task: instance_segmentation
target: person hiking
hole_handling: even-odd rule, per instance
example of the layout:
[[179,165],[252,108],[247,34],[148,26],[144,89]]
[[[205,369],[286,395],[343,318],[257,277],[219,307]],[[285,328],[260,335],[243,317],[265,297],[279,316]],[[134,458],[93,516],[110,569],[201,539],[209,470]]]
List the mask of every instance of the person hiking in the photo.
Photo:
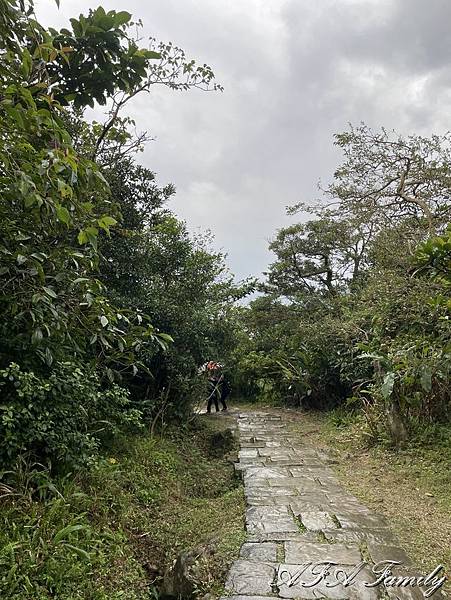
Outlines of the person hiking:
[[216,412],[219,412],[219,408],[218,401],[221,396],[219,377],[216,372],[212,372],[208,378],[208,388],[207,409],[207,413],[211,413],[212,404],[214,403]]
[[220,365],[211,361],[206,366],[206,370],[210,373],[208,379],[207,413],[211,413],[213,402],[215,406],[216,412],[219,412],[219,402],[222,404],[222,411],[226,411],[227,409],[226,399],[230,392],[230,387],[223,374],[220,373]]
[[227,407],[226,400],[230,394],[231,388],[230,390],[230,385],[224,374],[221,374],[219,382],[220,384],[220,401],[222,405],[222,411],[227,411]]

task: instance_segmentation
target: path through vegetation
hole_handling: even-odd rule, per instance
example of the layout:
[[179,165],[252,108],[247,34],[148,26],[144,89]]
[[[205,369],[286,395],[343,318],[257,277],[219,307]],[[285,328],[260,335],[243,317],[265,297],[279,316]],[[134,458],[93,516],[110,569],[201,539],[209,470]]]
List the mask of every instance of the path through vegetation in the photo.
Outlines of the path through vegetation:
[[[393,575],[415,576],[411,562],[396,540],[385,519],[367,508],[341,486],[329,466],[327,457],[319,450],[307,445],[290,428],[290,415],[283,416],[265,412],[252,411],[239,414],[240,452],[237,467],[243,474],[247,504],[246,518],[247,540],[242,546],[239,559],[233,563],[226,584],[229,600],[262,600],[266,598],[298,598],[373,599],[382,598],[421,599],[426,588],[413,587],[365,586],[379,578],[372,571],[374,565],[382,561],[398,561],[403,564],[393,568]],[[330,568],[330,574],[323,577],[324,568],[317,564],[323,561],[331,561],[337,565]],[[349,586],[342,585],[344,572],[353,580]],[[304,570],[306,562],[312,564]]]

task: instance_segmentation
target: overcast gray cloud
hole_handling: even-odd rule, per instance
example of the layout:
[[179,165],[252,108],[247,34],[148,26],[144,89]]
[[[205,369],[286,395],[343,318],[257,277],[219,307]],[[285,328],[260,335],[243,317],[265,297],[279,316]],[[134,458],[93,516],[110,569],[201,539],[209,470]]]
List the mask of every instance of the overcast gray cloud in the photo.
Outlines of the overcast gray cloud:
[[[332,133],[346,129],[348,122],[395,128],[405,133],[437,134],[449,130],[451,98],[451,2],[447,0],[241,0],[156,0],[146,3],[135,0],[109,0],[101,3],[105,9],[127,10],[144,21],[144,35],[169,40],[184,48],[187,55],[211,65],[225,89],[224,93],[176,92],[160,89],[136,99],[129,110],[140,128],[155,136],[140,160],[157,173],[161,183],[174,182],[178,192],[171,208],[193,228],[212,229],[217,245],[228,253],[230,267],[238,276],[259,275],[271,259],[266,246],[276,229],[294,220],[285,216],[285,206],[316,197],[318,180],[328,181],[340,157],[332,143]],[[52,0],[37,0],[37,15],[47,25],[64,26],[71,17],[99,4],[88,0],[62,0],[59,12]]]

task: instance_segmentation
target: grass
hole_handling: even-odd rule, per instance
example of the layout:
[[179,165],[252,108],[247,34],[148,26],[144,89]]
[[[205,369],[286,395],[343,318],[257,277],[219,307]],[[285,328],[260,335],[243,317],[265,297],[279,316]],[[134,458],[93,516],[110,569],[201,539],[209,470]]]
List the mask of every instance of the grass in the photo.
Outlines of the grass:
[[299,530],[299,531],[303,533],[307,531],[307,529],[303,522],[302,523],[301,515],[296,515],[290,507],[289,506],[289,511],[295,523]]
[[44,600],[56,598],[62,600],[134,600],[157,598],[162,576],[180,552],[194,548],[209,548],[203,554],[199,571],[198,594],[220,594],[227,570],[244,539],[244,500],[242,487],[226,454],[228,447],[219,450],[211,445],[228,422],[226,418],[199,418],[183,429],[170,429],[161,437],[142,436],[118,440],[111,446],[108,456],[90,470],[54,480],[38,465],[21,467],[13,474],[9,474],[8,487],[0,488],[0,534],[0,597],[21,600]]
[[445,427],[436,429],[428,435],[423,434],[414,436],[411,442],[402,449],[395,449],[382,445],[369,448],[362,443],[365,426],[359,418],[340,417],[336,414],[306,412],[297,417],[294,427],[306,442],[324,450],[334,459],[332,465],[342,484],[365,504],[376,512],[387,517],[401,544],[421,571],[426,573],[439,564],[444,564],[449,578],[451,568],[451,430]]

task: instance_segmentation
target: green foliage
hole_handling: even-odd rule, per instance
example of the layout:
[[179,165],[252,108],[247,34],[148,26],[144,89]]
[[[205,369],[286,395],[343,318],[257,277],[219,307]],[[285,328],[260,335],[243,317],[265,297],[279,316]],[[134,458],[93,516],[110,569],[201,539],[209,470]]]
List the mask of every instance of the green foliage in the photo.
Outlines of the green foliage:
[[322,298],[309,297],[309,302],[299,300],[291,304],[271,302],[258,299],[244,313],[244,328],[251,338],[236,354],[246,354],[237,360],[236,366],[242,377],[255,382],[251,394],[259,391],[255,388],[277,390],[281,401],[320,408],[346,403],[354,409],[359,405],[366,415],[374,437],[383,436],[385,427],[390,435],[389,415],[395,403],[405,423],[445,421],[449,415],[451,399],[449,393],[451,343],[447,307],[430,296],[435,292],[439,295],[441,287],[401,272],[379,270],[365,273],[365,284],[352,293],[332,298],[326,305]]
[[140,428],[141,424],[141,413],[132,407],[126,390],[114,384],[107,387],[101,385],[99,378],[94,372],[73,363],[55,363],[48,376],[38,376],[31,371],[24,371],[15,363],[0,371],[0,384],[2,399],[0,410],[0,432],[3,442],[0,460],[3,465],[12,464],[21,454],[30,453],[44,461],[48,459],[71,466],[77,466],[91,462],[97,453],[100,442],[128,427]]
[[[113,558],[115,554],[119,555],[120,537],[107,531],[97,531],[91,525],[86,515],[75,511],[74,507],[80,504],[81,492],[66,482],[59,492],[44,471],[32,470],[30,476],[35,478],[41,489],[47,487],[48,497],[41,504],[35,500],[24,497],[11,506],[2,508],[2,531],[0,535],[0,588],[3,598],[38,598],[43,600],[51,597],[68,598],[81,598],[86,597],[80,586],[89,576],[93,569],[100,571],[107,568],[106,557]],[[98,598],[107,598],[106,594],[100,594]],[[110,598],[119,598],[119,595],[111,595]],[[49,488],[53,488],[55,493],[51,492]]]
[[268,275],[268,288],[288,297],[292,297],[299,293],[323,289],[328,295],[334,295],[349,277],[356,281],[360,271],[365,245],[365,236],[363,230],[363,223],[339,220],[330,213],[325,212],[316,220],[301,223],[279,230],[275,239],[271,242],[269,248],[277,255],[277,261],[271,265]]
[[[0,299],[0,370],[15,381],[16,388],[9,386],[4,407],[7,437],[3,458],[27,451],[60,464],[74,462],[78,443],[81,463],[92,456],[102,436],[93,434],[95,424],[111,416],[111,423],[126,425],[128,410],[121,421],[116,411],[126,406],[127,391],[111,385],[115,381],[129,387],[145,409],[172,381],[174,393],[188,394],[194,372],[206,351],[199,350],[212,333],[211,316],[205,317],[195,340],[196,352],[185,351],[188,332],[205,309],[222,266],[221,259],[190,240],[183,225],[161,207],[174,191],[172,186],[159,190],[150,171],[135,164],[132,157],[146,139],[145,133],[136,138],[129,132],[134,122],[118,114],[131,97],[157,83],[176,89],[218,89],[211,69],[186,59],[184,52],[171,44],[157,44],[153,39],[150,49],[141,48],[130,32],[133,25],[129,12],[97,9],[71,20],[71,29],[48,30],[35,20],[32,3],[3,0],[0,27],[0,273],[2,292]],[[82,109],[95,104],[110,104],[111,110],[104,124],[85,122]],[[182,340],[172,354],[172,362],[161,357],[177,333]],[[77,388],[72,400],[65,391],[69,380]],[[195,293],[188,302],[183,298],[190,285]],[[216,314],[224,303],[218,292]]]
[[152,50],[140,49],[135,41],[127,35],[127,29],[131,24],[131,14],[125,11],[117,12],[113,10],[106,12],[101,6],[94,10],[90,10],[88,16],[80,15],[78,19],[71,18],[72,30],[62,29],[59,33],[51,29],[53,37],[52,46],[70,54],[70,58],[66,60],[64,55],[60,55],[60,59],[51,64],[48,69],[51,79],[57,81],[57,98],[62,102],[74,101],[74,106],[78,108],[88,105],[94,108],[94,102],[104,105],[109,97],[117,91],[129,92],[141,84],[146,77],[150,62],[161,58],[160,54]]
[[[106,236],[117,222],[118,212],[110,198],[108,185],[98,166],[88,157],[76,152],[64,123],[62,108],[52,88],[63,82],[64,74],[57,77],[59,61],[64,54],[63,64],[70,64],[77,53],[68,53],[67,47],[53,47],[54,35],[19,11],[14,12],[11,4],[12,18],[28,23],[22,34],[25,43],[34,44],[30,52],[27,46],[18,44],[16,39],[6,37],[5,44],[14,48],[1,56],[2,70],[0,104],[0,160],[1,166],[0,189],[0,275],[2,279],[0,365],[5,366],[12,360],[34,367],[40,361],[50,365],[55,360],[65,359],[68,355],[89,356],[102,360],[111,352],[115,361],[134,362],[133,349],[138,337],[151,342],[155,339],[152,328],[142,326],[133,315],[123,313],[107,301],[104,288],[94,274],[98,264],[98,241],[102,230]],[[100,36],[90,42],[92,52],[103,52]],[[24,62],[28,67],[17,72],[13,72],[16,62]],[[113,82],[112,92],[116,90],[117,83]],[[115,32],[122,36],[122,27]]]
[[[421,244],[417,249],[416,260],[419,268],[417,273],[426,274],[432,279],[440,281],[449,289],[451,285],[451,225],[448,225],[447,230],[440,236],[434,237]],[[447,308],[451,308],[450,304]]]
[[242,489],[230,463],[221,455],[212,460],[209,450],[213,432],[201,424],[192,424],[182,429],[167,430],[164,437],[132,436],[115,439],[109,448],[109,457],[91,468],[56,478],[40,465],[19,463],[12,473],[0,472],[0,597],[21,600],[58,598],[64,600],[95,598],[99,600],[143,600],[152,597],[152,589],[156,590],[163,574],[179,552],[210,541],[212,537],[221,539],[217,552],[205,564],[205,578],[200,582],[204,593],[211,591],[219,596],[228,566],[237,555],[244,533],[242,514],[244,507]]
[[207,235],[190,236],[184,223],[179,221],[164,205],[174,192],[173,187],[158,188],[152,172],[137,165],[130,159],[109,162],[107,177],[113,191],[113,197],[120,208],[122,219],[109,238],[102,240],[101,251],[104,259],[100,266],[101,278],[108,286],[108,292],[114,303],[148,315],[156,327],[170,336],[173,342],[163,354],[156,346],[143,346],[138,353],[139,361],[148,368],[131,379],[130,372],[122,372],[122,379],[132,391],[135,398],[145,402],[146,414],[157,414],[161,409],[164,414],[185,418],[191,409],[192,402],[201,399],[205,393],[198,376],[198,367],[211,358],[225,362],[234,344],[232,316],[232,304],[251,289],[251,282],[236,285],[227,271],[222,254],[211,250],[211,237]]
[[[335,138],[344,152],[345,159],[328,191],[336,208],[309,208],[300,203],[289,211],[294,214],[301,210],[314,214],[317,219],[292,225],[279,231],[270,246],[277,256],[261,289],[267,294],[240,311],[240,346],[235,353],[238,385],[242,394],[257,393],[262,398],[277,395],[279,401],[315,408],[346,406],[354,415],[358,410],[366,418],[368,440],[388,439],[393,443],[404,442],[420,423],[440,423],[449,419],[451,404],[449,388],[451,347],[451,332],[449,318],[450,248],[449,229],[443,230],[449,210],[449,174],[450,170],[449,137],[427,139],[414,136],[393,139],[385,130],[376,134],[363,125]],[[442,231],[441,235],[427,236],[434,231]]]

